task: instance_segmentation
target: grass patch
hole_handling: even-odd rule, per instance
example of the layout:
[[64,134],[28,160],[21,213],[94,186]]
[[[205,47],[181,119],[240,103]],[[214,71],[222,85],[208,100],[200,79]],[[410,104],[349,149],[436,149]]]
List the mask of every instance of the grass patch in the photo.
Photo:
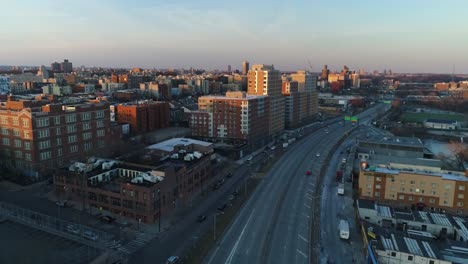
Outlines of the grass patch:
[[401,116],[401,120],[404,122],[414,122],[421,123],[425,120],[430,118],[433,119],[453,120],[454,121],[464,121],[465,119],[464,115],[460,114],[447,114],[449,113],[443,114],[422,113],[405,113]]

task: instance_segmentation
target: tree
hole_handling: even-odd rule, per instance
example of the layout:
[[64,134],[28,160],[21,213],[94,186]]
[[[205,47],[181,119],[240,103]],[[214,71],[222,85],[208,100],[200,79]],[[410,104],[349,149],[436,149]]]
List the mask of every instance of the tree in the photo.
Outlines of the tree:
[[460,171],[464,171],[468,168],[465,165],[466,162],[468,162],[468,146],[461,142],[451,141],[450,140],[448,147],[452,155],[441,154],[440,153],[438,157],[444,162],[447,169],[451,169]]

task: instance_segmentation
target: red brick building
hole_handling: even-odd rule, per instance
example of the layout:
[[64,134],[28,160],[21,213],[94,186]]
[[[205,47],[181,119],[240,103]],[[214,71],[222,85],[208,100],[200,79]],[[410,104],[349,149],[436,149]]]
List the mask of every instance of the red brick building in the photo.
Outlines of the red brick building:
[[[148,223],[155,223],[179,206],[188,204],[195,194],[200,191],[208,188],[207,180],[213,176],[210,157],[213,150],[210,143],[198,147],[196,142],[189,142],[185,144],[175,143],[169,151],[163,150],[172,144],[170,142],[160,149],[156,146],[150,148],[145,156],[150,158],[141,162],[150,162],[153,166],[112,161],[97,160],[88,164],[76,164],[67,169],[58,170],[54,175],[55,193],[62,198],[82,202],[85,194],[85,207],[89,206],[101,209],[117,215]],[[172,153],[171,158],[165,161],[159,161],[162,153]],[[164,142],[156,145],[165,144]]]
[[144,101],[140,101],[136,103],[132,103],[120,104],[116,106],[116,121],[120,123],[126,123],[130,124],[132,134],[137,134],[149,132],[154,131],[158,129],[165,128],[169,126],[170,113],[170,105],[166,102]]
[[103,150],[121,139],[121,126],[112,126],[109,117],[109,107],[108,103],[95,101],[76,104],[53,103],[49,100],[16,100],[10,97],[5,106],[0,106],[0,143],[4,154],[18,169],[31,176],[39,176],[50,169],[67,163],[71,160],[85,156],[98,150],[104,154]]

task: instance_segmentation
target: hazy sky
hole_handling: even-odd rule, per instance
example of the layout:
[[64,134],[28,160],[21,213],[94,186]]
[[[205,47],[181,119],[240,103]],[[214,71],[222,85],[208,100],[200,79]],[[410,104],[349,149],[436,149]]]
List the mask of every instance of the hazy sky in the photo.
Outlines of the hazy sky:
[[75,65],[125,67],[187,68],[226,69],[229,63],[235,69],[240,69],[242,61],[246,59],[252,63],[274,64],[280,70],[310,69],[308,59],[316,72],[326,63],[333,70],[341,69],[344,64],[352,69],[381,70],[390,68],[395,72],[437,72],[450,73],[454,64],[458,73],[468,73],[468,0],[435,1],[429,0],[320,0],[287,1],[265,0],[237,1],[203,0],[155,0],[151,1],[127,0],[60,0],[22,1],[0,0],[0,65],[45,65],[68,58]]

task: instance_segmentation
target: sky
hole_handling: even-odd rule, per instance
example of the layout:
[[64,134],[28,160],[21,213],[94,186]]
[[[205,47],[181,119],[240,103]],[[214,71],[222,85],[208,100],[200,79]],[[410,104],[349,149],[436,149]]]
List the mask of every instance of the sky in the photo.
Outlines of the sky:
[[432,0],[290,0],[286,1],[268,0],[233,1],[213,0],[132,0],[40,0],[0,0],[0,65],[48,65],[52,62],[68,59],[76,66],[164,68],[183,68],[226,69],[229,64],[234,69],[241,69],[243,60],[248,60],[252,64],[272,64],[278,69],[285,71],[301,69],[318,71],[327,63],[332,70],[340,70],[345,64],[352,70],[364,69],[368,71],[390,69],[395,72],[451,73],[455,66],[455,73],[468,73],[468,23],[466,16],[468,1],[464,0],[436,1]]

